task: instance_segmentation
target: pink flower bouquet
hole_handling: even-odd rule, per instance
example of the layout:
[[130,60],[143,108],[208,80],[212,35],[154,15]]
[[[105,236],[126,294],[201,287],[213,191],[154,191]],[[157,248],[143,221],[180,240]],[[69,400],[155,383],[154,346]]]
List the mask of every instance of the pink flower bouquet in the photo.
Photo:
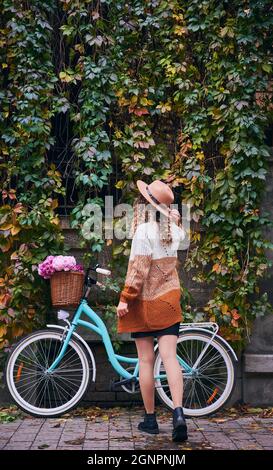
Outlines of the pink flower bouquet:
[[39,275],[45,279],[49,279],[55,272],[66,271],[78,272],[83,273],[84,271],[82,265],[76,263],[76,260],[74,256],[68,256],[59,255],[55,256],[48,256],[43,262],[38,265],[38,271]]

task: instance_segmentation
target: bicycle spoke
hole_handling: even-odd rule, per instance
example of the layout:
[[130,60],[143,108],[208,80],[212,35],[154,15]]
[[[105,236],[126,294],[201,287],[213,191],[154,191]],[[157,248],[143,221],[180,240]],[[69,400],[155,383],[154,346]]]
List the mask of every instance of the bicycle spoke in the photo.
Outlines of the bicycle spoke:
[[213,358],[210,358],[206,363],[205,362],[203,366],[198,367],[198,370],[201,371],[205,368],[207,368],[210,363],[211,365],[211,367],[215,367],[215,364],[217,364],[217,362],[221,361],[222,363],[222,359],[220,355],[219,357],[219,354],[215,354]]
[[56,392],[59,396],[59,400],[61,404],[66,402],[65,394],[64,396],[63,394],[64,400],[62,398],[60,394],[61,392],[60,390],[55,383],[54,379],[53,381],[52,379],[52,384],[53,388],[57,391]]
[[[42,369],[42,366],[37,361],[33,361],[29,356],[25,356],[25,355],[21,353],[20,358],[20,359],[23,358],[22,361],[23,362],[27,362],[27,364],[31,366],[31,364],[32,364],[37,367]],[[28,354],[26,353],[28,352],[24,351],[25,354]]]

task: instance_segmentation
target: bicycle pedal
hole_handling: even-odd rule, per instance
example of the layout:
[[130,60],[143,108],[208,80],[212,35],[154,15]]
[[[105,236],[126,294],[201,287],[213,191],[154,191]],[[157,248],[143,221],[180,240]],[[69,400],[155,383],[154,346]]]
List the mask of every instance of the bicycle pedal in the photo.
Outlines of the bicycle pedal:
[[119,381],[112,379],[110,382],[110,391],[114,391],[120,386],[129,384],[137,381],[135,377],[127,379],[125,379]]

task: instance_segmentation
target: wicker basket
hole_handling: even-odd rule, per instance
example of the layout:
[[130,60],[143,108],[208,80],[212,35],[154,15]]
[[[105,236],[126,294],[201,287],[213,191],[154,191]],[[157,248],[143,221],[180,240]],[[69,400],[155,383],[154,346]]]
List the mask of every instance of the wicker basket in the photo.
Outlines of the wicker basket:
[[84,273],[74,272],[69,272],[61,271],[53,274],[50,279],[51,294],[51,298],[53,306],[76,306],[79,302],[83,292],[84,277]]

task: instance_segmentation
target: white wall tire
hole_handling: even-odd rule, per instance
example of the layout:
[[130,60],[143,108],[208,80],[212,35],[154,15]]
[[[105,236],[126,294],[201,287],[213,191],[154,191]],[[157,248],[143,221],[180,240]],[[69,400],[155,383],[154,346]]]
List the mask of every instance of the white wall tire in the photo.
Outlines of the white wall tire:
[[[191,408],[187,403],[183,407],[185,415],[191,417],[198,417],[207,416],[214,413],[224,406],[229,399],[233,390],[235,381],[235,376],[234,365],[230,354],[221,342],[214,339],[212,344],[215,351],[216,359],[217,355],[222,358],[222,368],[226,367],[226,384],[220,396],[212,403],[205,406],[195,407]],[[165,380],[156,379],[155,383],[157,395],[164,404],[166,406],[170,409],[174,409],[170,393]],[[206,334],[193,332],[194,333],[187,332],[180,335],[178,339],[178,350],[180,342],[185,347],[186,343],[182,343],[188,341],[196,342],[201,345],[207,344],[210,340],[211,336]],[[155,360],[154,371],[155,376],[157,376],[164,371],[164,366],[158,350]],[[185,382],[190,379],[184,379],[184,395],[185,393]],[[183,359],[187,361],[185,357]]]
[[10,353],[6,363],[5,378],[7,387],[12,398],[19,407],[24,411],[34,416],[45,417],[55,417],[61,415],[75,407],[82,399],[88,387],[90,379],[90,365],[88,356],[83,346],[78,341],[73,338],[70,341],[69,346],[73,352],[75,358],[76,356],[78,363],[82,369],[82,374],[78,389],[74,396],[65,403],[63,403],[59,406],[49,407],[38,407],[27,401],[20,392],[14,374],[17,360],[28,348],[32,348],[39,343],[37,342],[51,340],[59,344],[62,337],[62,332],[50,330],[47,329],[33,333],[22,339],[19,343],[15,345]]

